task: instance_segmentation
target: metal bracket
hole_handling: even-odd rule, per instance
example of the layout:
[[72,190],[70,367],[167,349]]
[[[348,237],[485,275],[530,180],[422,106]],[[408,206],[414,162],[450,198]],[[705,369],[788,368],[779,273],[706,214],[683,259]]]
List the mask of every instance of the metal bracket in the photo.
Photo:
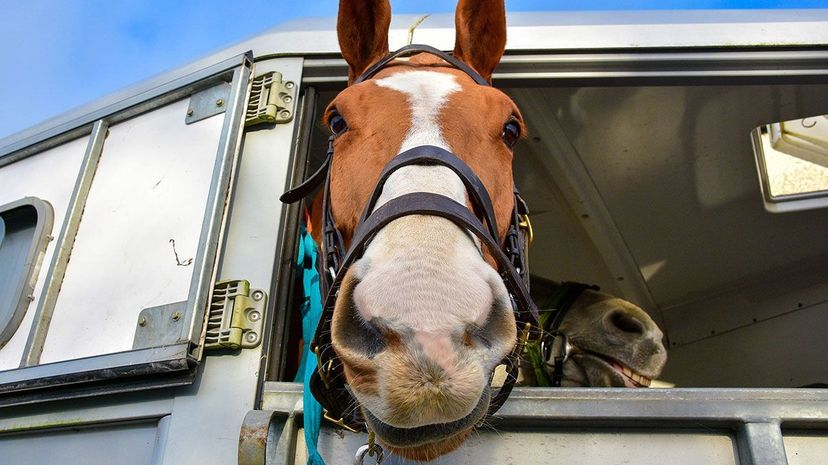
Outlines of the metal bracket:
[[225,81],[219,84],[191,95],[185,121],[188,125],[215,115],[225,112],[228,105],[228,100],[230,93],[230,84]]
[[263,123],[280,124],[288,123],[293,119],[294,111],[294,103],[296,96],[296,84],[291,81],[284,82],[280,72],[269,72],[253,79],[251,86],[251,91],[246,112],[245,127]]
[[143,309],[139,314],[133,341],[133,349],[140,349],[170,345],[177,343],[181,330],[187,305],[187,300]]
[[216,283],[212,294],[208,318],[204,349],[228,349],[251,348],[258,346],[261,341],[266,305],[266,293],[261,290],[251,290],[248,280],[230,280]]

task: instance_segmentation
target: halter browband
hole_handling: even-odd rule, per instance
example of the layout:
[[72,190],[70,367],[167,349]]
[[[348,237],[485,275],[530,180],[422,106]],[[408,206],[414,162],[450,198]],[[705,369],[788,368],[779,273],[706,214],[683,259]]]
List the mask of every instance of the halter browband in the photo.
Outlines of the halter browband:
[[[321,288],[324,296],[323,309],[312,346],[318,358],[318,367],[310,382],[310,390],[326,410],[325,417],[350,430],[365,430],[365,423],[345,382],[343,368],[332,347],[331,327],[336,301],[342,281],[350,266],[361,257],[376,233],[393,220],[410,215],[428,215],[446,218],[478,237],[497,263],[499,273],[509,293],[518,329],[519,339],[505,361],[507,376],[503,386],[491,399],[487,416],[493,415],[506,400],[517,378],[520,354],[530,332],[537,329],[538,311],[528,292],[527,246],[520,220],[528,214],[527,206],[515,188],[513,213],[505,237],[500,239],[491,200],[487,190],[475,173],[457,156],[445,149],[431,145],[418,146],[397,155],[384,168],[366,206],[347,249],[333,218],[330,199],[330,178],[334,153],[333,144],[335,136],[330,136],[328,144],[327,156],[321,167],[300,185],[284,193],[279,200],[290,204],[308,196],[324,183],[323,200],[322,251],[320,263]],[[426,192],[409,193],[392,199],[373,210],[388,176],[398,169],[412,164],[439,165],[450,168],[463,182],[467,190],[472,209],[445,196]],[[410,45],[391,53],[367,70],[355,80],[354,85],[369,79],[396,58],[417,53],[431,53],[467,74],[480,85],[491,85],[471,68],[444,52],[425,45]]]
[[375,64],[370,67],[354,80],[352,84],[357,84],[362,82],[371,78],[395,59],[413,55],[419,53],[427,53],[437,56],[449,64],[453,67],[462,71],[474,80],[477,84],[485,86],[491,86],[490,82],[484,78],[470,67],[453,56],[433,47],[422,44],[410,44],[390,53]]

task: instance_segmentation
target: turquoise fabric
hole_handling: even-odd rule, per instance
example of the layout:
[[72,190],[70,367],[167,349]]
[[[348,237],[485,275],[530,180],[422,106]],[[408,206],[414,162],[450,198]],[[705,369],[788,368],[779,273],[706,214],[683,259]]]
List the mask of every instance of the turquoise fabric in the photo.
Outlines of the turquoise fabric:
[[304,299],[301,305],[303,341],[303,351],[295,382],[302,381],[304,386],[303,393],[303,414],[305,442],[308,450],[308,465],[326,465],[318,451],[317,446],[322,415],[322,407],[310,391],[310,379],[317,366],[317,358],[310,348],[322,311],[322,299],[320,287],[320,277],[317,270],[316,263],[318,256],[316,243],[303,225],[300,232],[297,262],[302,279]]

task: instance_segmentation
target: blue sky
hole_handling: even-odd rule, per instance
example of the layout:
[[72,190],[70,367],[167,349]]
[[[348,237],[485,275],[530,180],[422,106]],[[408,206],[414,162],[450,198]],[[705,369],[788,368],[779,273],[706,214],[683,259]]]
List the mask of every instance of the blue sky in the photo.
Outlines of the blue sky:
[[[308,16],[334,16],[338,0],[308,0],[296,2],[281,0],[197,1],[165,0],[4,0],[0,20],[0,117],[0,138],[16,132],[133,83],[192,60],[293,18]],[[828,0],[706,0],[624,1],[594,0],[577,2],[558,0],[507,0],[507,10],[512,11],[555,10],[601,10],[770,8],[828,8]],[[454,11],[455,0],[391,0],[396,13],[433,13]]]

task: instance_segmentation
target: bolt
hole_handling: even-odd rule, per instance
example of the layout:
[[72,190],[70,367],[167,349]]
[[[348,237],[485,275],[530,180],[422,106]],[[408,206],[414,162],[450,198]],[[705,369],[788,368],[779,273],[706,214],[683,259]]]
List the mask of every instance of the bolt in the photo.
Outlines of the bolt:
[[47,235],[47,240],[50,242],[54,240],[55,239],[54,236],[50,235]]
[[182,316],[181,312],[176,311],[172,316],[172,318],[174,321],[178,321],[181,317]]
[[286,103],[290,103],[292,101],[292,97],[290,96],[285,96],[284,95],[283,100]]
[[30,295],[32,294],[28,295],[27,294],[27,299],[30,301],[34,301],[35,299],[34,295]]
[[260,314],[259,312],[251,312],[248,316],[249,319],[254,322],[259,320],[261,315]]
[[285,83],[285,87],[288,89],[292,89],[293,88],[295,84],[293,82],[289,81],[290,82]]
[[191,107],[187,112],[187,116],[192,116],[194,113],[194,111]]
[[220,107],[224,105],[224,101],[223,99],[219,99],[216,101],[216,105]]
[[253,343],[254,342],[258,339],[258,335],[256,333],[252,332],[248,332],[245,338],[249,343]]
[[284,110],[280,112],[279,115],[281,118],[286,119],[290,117],[291,115],[290,111],[286,110]]
[[252,298],[257,301],[261,300],[264,296],[263,292],[259,290],[257,290],[252,293]]
[[139,325],[143,327],[147,325],[147,318],[143,316],[139,318]]

